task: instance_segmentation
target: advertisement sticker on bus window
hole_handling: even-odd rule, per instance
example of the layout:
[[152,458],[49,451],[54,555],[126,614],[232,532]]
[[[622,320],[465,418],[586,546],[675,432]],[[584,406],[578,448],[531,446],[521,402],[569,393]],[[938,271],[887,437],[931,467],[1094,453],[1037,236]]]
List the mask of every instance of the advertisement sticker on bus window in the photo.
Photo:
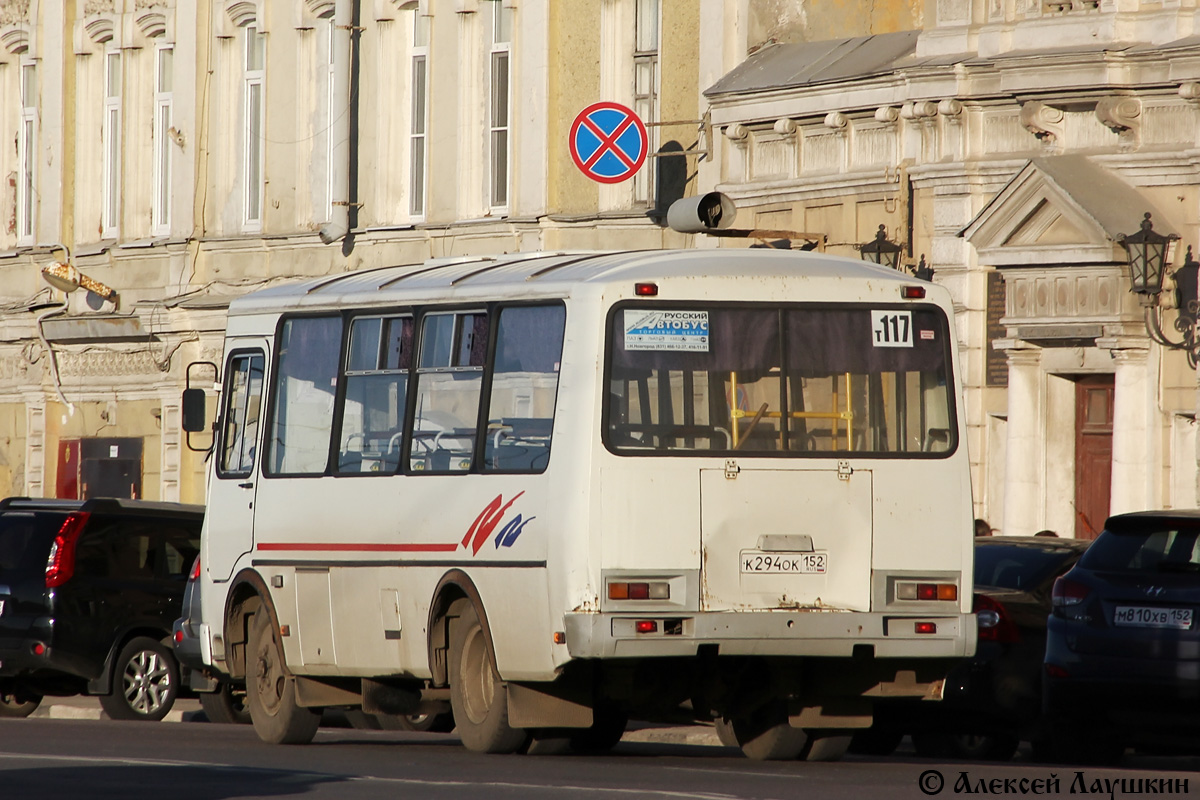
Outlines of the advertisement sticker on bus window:
[[676,351],[709,352],[709,315],[707,311],[659,310],[628,309],[624,313],[624,346],[627,351]]
[[890,310],[884,311],[871,310],[872,342],[875,347],[913,347],[913,333],[911,312]]

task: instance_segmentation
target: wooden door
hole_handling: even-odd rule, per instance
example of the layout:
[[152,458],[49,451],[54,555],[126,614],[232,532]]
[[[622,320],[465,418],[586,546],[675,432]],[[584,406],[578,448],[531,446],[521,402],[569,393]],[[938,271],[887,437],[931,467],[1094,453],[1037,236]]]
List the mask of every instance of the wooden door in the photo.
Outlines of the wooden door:
[[1111,374],[1081,378],[1076,384],[1075,507],[1076,512],[1075,537],[1083,539],[1094,539],[1102,529],[1109,514],[1112,466],[1112,449],[1114,378]]
[[64,439],[59,442],[55,492],[54,497],[62,499],[79,499],[79,486],[81,443],[79,439]]

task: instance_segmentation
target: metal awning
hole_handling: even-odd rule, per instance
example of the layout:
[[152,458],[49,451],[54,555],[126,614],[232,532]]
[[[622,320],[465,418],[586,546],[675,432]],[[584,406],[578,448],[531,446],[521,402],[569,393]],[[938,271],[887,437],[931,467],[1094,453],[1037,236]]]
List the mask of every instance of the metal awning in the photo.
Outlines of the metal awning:
[[902,62],[914,56],[919,31],[900,32],[813,42],[774,44],[751,55],[703,93],[707,96],[748,93],[819,83],[852,80],[891,72]]

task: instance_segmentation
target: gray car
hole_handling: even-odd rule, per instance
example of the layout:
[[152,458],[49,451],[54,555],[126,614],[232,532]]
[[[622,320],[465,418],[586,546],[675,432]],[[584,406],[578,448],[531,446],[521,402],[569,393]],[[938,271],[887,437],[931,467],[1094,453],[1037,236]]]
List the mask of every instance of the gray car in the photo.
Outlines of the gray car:
[[234,684],[214,672],[203,663],[199,627],[201,618],[200,589],[200,557],[197,555],[191,567],[183,597],[182,616],[174,622],[172,639],[176,658],[183,673],[182,678],[192,691],[196,692],[206,716],[211,722],[246,724],[250,723],[249,711],[245,703],[245,691],[243,686]]

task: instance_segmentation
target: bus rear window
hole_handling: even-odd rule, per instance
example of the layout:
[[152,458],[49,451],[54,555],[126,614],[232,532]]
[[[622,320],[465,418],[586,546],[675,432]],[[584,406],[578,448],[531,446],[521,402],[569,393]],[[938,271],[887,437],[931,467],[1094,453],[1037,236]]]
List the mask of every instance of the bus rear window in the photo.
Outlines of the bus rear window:
[[626,454],[662,454],[692,451],[777,453],[782,455],[863,454],[946,454],[956,447],[948,366],[950,337],[944,315],[937,308],[913,306],[789,306],[657,308],[627,304],[614,310],[608,351],[609,367],[605,434],[609,449]]

